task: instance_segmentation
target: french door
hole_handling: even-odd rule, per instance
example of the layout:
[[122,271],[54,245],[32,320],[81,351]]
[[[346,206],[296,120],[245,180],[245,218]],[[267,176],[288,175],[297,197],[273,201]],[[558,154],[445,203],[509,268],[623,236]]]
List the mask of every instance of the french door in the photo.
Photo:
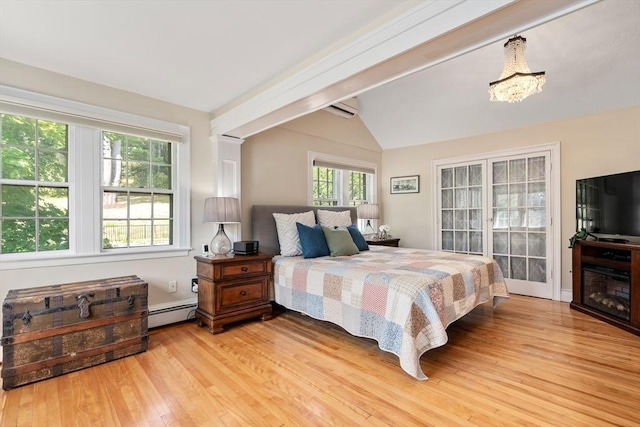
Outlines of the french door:
[[439,249],[446,251],[482,255],[487,253],[487,245],[485,220],[486,216],[485,199],[486,176],[484,162],[476,162],[442,166],[438,171],[439,183],[440,227],[439,234],[440,238]]
[[510,292],[545,298],[554,298],[554,291],[552,277],[553,268],[552,256],[553,250],[551,192],[551,151],[532,151],[453,163],[441,162],[436,166],[437,199],[437,245],[439,249],[452,252],[484,255],[495,259],[504,274]]

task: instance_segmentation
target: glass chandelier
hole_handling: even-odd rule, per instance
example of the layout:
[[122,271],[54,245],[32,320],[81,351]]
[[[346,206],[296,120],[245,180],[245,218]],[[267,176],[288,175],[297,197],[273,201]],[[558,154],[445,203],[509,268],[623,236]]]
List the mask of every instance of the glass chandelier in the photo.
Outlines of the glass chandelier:
[[507,41],[505,45],[505,61],[503,70],[499,80],[490,83],[489,86],[490,101],[499,101],[512,103],[521,101],[532,94],[539,93],[546,80],[545,72],[531,72],[527,64],[524,53],[526,46],[526,38],[519,36],[515,36]]

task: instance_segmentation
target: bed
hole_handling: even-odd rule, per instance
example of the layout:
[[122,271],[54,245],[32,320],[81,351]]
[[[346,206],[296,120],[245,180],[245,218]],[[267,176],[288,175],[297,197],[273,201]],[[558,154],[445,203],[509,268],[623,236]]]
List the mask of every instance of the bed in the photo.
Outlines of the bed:
[[[479,305],[490,301],[494,305],[508,298],[508,292],[501,270],[492,258],[417,249],[370,246],[368,250],[349,256],[324,256],[308,259],[301,256],[275,256],[272,298],[278,304],[320,320],[328,321],[340,326],[353,335],[375,339],[380,349],[397,355],[402,369],[416,379],[427,379],[420,366],[420,358],[426,351],[444,345],[447,341],[446,328]],[[259,242],[261,252],[281,254],[274,213],[286,214],[313,211],[317,219],[318,210],[341,212],[348,210],[352,223],[357,223],[355,208],[261,205],[252,207],[253,238]]]

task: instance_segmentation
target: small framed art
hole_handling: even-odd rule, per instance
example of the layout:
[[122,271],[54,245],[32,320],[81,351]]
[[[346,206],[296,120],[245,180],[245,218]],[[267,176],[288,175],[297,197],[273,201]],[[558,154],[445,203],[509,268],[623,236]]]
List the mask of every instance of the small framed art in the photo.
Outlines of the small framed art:
[[416,193],[419,193],[419,175],[412,176],[392,177],[390,179],[390,193],[393,194]]

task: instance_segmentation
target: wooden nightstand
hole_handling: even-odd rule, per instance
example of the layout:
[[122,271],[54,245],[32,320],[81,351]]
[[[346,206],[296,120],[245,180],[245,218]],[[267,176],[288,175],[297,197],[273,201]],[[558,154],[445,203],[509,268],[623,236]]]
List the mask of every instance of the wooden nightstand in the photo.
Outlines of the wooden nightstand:
[[269,288],[272,271],[272,255],[264,254],[255,255],[236,255],[232,257],[223,256],[209,257],[196,256],[197,264],[198,288],[198,305],[195,315],[196,320],[200,326],[206,325],[211,333],[215,334],[223,332],[224,325],[240,320],[261,316],[264,321],[271,319],[272,315],[272,307],[269,300]]
[[389,238],[385,239],[380,239],[366,240],[367,244],[370,245],[378,245],[383,246],[398,247],[399,245],[400,238]]

